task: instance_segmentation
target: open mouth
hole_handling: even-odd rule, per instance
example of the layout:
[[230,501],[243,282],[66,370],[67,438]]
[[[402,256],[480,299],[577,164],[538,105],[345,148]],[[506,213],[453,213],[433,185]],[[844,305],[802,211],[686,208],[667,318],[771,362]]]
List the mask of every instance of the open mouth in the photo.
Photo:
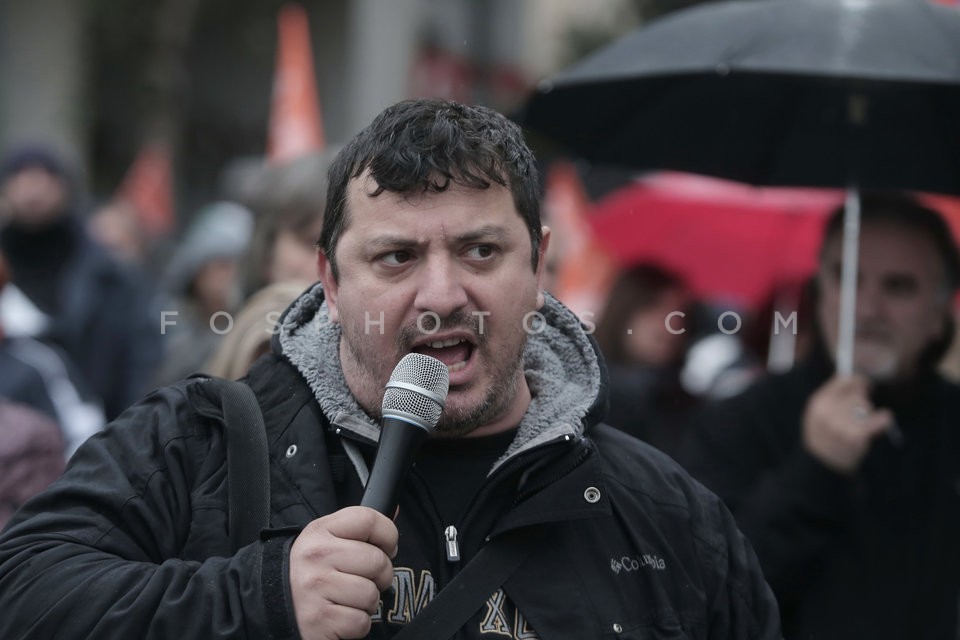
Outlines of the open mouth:
[[469,341],[463,338],[450,338],[425,343],[414,347],[413,351],[436,358],[448,366],[449,372],[455,372],[465,368],[473,353],[474,347]]

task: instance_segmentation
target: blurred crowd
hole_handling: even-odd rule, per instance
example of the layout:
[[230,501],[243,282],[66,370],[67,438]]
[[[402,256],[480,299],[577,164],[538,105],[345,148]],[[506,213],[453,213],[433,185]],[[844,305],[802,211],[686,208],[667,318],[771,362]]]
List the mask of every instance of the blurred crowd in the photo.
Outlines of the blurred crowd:
[[268,347],[275,325],[285,307],[316,279],[315,243],[322,218],[327,154],[309,154],[280,166],[264,166],[250,180],[242,196],[209,203],[196,212],[175,242],[163,245],[143,227],[130,203],[117,199],[89,208],[74,167],[48,147],[29,145],[9,151],[0,162],[0,474],[0,525],[20,503],[59,475],[66,460],[80,444],[150,390],[196,373],[239,378]]
[[[40,449],[61,452],[44,464],[53,478],[76,447],[148,391],[196,373],[240,378],[254,359],[268,349],[271,332],[285,306],[316,279],[315,242],[321,227],[329,151],[307,154],[287,162],[269,163],[250,174],[235,195],[201,206],[173,243],[162,244],[144,228],[130,203],[118,198],[90,207],[75,169],[50,148],[28,145],[8,151],[0,163],[0,372],[0,397],[12,407],[5,421],[47,424],[47,429],[32,429],[46,444]],[[610,363],[611,423],[674,454],[691,410],[704,400],[737,392],[759,369],[759,357],[740,336],[720,332],[709,303],[695,299],[680,275],[653,264],[638,264],[623,271],[611,289],[596,336]],[[683,314],[670,325],[663,320],[674,311]],[[31,449],[25,441],[16,451]]]
[[[2,332],[0,394],[5,400],[34,410],[60,427],[65,456],[149,390],[200,372],[239,378],[253,359],[268,348],[271,329],[288,303],[316,279],[315,243],[321,228],[326,166],[332,153],[313,153],[285,163],[266,164],[234,198],[211,202],[195,212],[175,242],[163,246],[143,228],[129,202],[117,199],[87,208],[73,168],[53,151],[37,145],[9,151],[0,164],[0,202],[3,224],[0,233],[0,325]],[[725,309],[713,301],[697,299],[681,275],[652,262],[628,265],[616,276],[603,307],[592,314],[601,319],[594,334],[609,364],[611,406],[607,421],[675,456],[691,412],[705,401],[736,394],[764,370],[766,342],[763,310]],[[738,331],[725,331],[721,315],[735,315]]]
[[[803,638],[828,623],[853,637],[872,637],[844,627],[848,619],[861,626],[871,607],[896,605],[907,584],[921,602],[902,615],[925,615],[924,625],[948,625],[939,599],[958,578],[936,567],[959,556],[950,537],[958,531],[954,422],[960,407],[960,362],[954,346],[953,296],[960,273],[954,238],[938,213],[905,196],[864,194],[854,377],[834,375],[842,208],[827,222],[818,270],[808,281],[783,284],[760,306],[738,308],[696,295],[683,274],[650,261],[620,265],[596,318],[594,336],[608,364],[609,422],[675,458],[727,502],[754,546],[781,604],[786,629]],[[265,166],[240,197],[212,202],[199,209],[164,259],[118,200],[85,212],[76,175],[66,162],[48,149],[27,146],[7,153],[0,167],[0,525],[27,498],[59,475],[74,449],[149,390],[197,373],[238,379],[269,346],[272,330],[284,308],[316,279],[315,242],[321,227],[327,154],[314,154],[284,165]]]
[[763,302],[738,308],[695,294],[684,274],[651,262],[620,265],[594,332],[609,369],[607,422],[636,436],[676,459],[688,472],[721,497],[750,541],[779,603],[785,638],[954,638],[958,630],[960,503],[960,379],[956,322],[960,261],[948,211],[935,210],[923,197],[902,192],[861,192],[859,250],[852,317],[851,371],[838,370],[845,206],[839,205],[824,219],[816,269],[806,280],[777,283]]

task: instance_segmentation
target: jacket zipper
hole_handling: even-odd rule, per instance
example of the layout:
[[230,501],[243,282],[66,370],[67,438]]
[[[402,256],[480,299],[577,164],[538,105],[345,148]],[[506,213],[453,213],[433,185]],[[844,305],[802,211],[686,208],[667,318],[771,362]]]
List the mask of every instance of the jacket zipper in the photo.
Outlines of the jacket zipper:
[[[461,562],[459,531],[455,524],[443,525],[441,521],[444,552],[447,562],[452,564]],[[471,513],[482,500],[483,495],[490,490],[491,485],[489,477],[477,494],[473,496],[471,503],[461,518],[466,521],[471,517]],[[433,509],[434,514],[440,514],[433,501],[428,488],[415,469],[411,476],[423,487],[424,493]],[[580,454],[574,462],[562,473],[557,477],[561,477],[580,464],[589,456],[589,449]],[[514,499],[514,504],[520,501],[521,497],[537,491],[525,491]],[[508,465],[503,465],[494,472],[495,476],[503,472]],[[508,461],[512,463],[521,464],[520,460],[526,456],[521,456]],[[556,443],[547,443],[536,448],[552,445]]]
[[[459,546],[458,531],[457,527],[452,524],[444,528],[443,535],[445,542],[445,549],[447,561],[451,563],[455,563],[460,562],[461,558]],[[469,518],[476,505],[482,503],[485,493],[491,490],[491,485],[489,477],[488,480],[473,497],[471,503],[466,510],[463,516],[464,522]],[[586,456],[582,454],[570,469],[575,468]],[[495,474],[500,473],[502,468],[494,472]]]
[[449,562],[460,562],[460,557],[459,544],[457,539],[458,533],[457,528],[453,525],[448,525],[444,531],[444,536],[446,543],[446,557]]

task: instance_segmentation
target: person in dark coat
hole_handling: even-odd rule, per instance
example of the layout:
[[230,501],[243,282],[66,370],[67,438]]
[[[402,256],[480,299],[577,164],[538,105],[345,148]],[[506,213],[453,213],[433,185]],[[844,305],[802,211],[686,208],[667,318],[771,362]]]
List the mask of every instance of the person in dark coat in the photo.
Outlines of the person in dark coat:
[[609,367],[609,409],[605,419],[607,423],[641,439],[674,457],[684,437],[686,423],[699,401],[682,386],[680,376],[687,345],[687,329],[683,326],[685,317],[692,306],[692,298],[685,283],[679,275],[655,264],[637,264],[623,270],[613,283],[594,335]]
[[700,414],[681,460],[690,471],[724,499],[755,548],[780,605],[787,640],[868,638],[910,640],[957,638],[960,561],[960,388],[940,377],[935,368],[952,336],[951,302],[958,283],[958,259],[953,237],[939,215],[906,195],[864,194],[862,210],[853,376],[836,376],[832,357],[837,345],[843,211],[837,211],[826,226],[816,290],[816,345],[811,355],[791,371],[763,379],[737,397],[712,405]]
[[[98,401],[85,391],[81,375],[66,355],[55,347],[24,335],[9,337],[2,322],[4,313],[0,312],[0,399],[37,410],[54,420],[61,432],[64,442],[61,448],[64,457],[69,457],[84,440],[104,426],[104,417]],[[8,283],[9,274],[3,255],[0,250],[0,300]],[[32,454],[28,449],[23,453],[28,459]],[[10,453],[11,457],[18,448],[14,447]]]
[[1,530],[16,510],[30,498],[45,488],[63,472],[65,456],[64,441],[58,424],[46,414],[30,406],[0,397],[0,528]]
[[139,275],[123,267],[88,237],[80,217],[77,188],[62,159],[46,148],[30,146],[12,150],[0,164],[0,220],[7,222],[0,230],[0,249],[6,257],[12,276],[12,282],[33,308],[33,315],[39,319],[30,336],[49,341],[63,349],[81,372],[90,391],[101,400],[106,418],[113,418],[146,391],[151,376],[161,357],[160,312],[155,296]]
[[[518,126],[490,109],[427,99],[402,102],[385,110],[340,153],[332,168],[318,261],[321,281],[297,299],[281,319],[271,352],[257,360],[246,380],[260,401],[270,450],[270,526],[254,539],[231,546],[225,437],[217,382],[198,377],[156,391],[79,449],[62,479],[18,512],[0,539],[0,637],[273,638],[390,638],[431,608],[429,604],[487,544],[520,532],[542,531],[543,539],[518,558],[523,564],[463,624],[457,637],[543,640],[616,638],[779,639],[776,605],[749,547],[722,503],[663,454],[598,421],[605,401],[603,360],[580,320],[541,289],[549,231],[540,224],[537,168]],[[398,361],[410,353],[424,353],[448,365],[450,385],[440,421],[402,487],[395,520],[359,504],[378,440],[382,391]]]

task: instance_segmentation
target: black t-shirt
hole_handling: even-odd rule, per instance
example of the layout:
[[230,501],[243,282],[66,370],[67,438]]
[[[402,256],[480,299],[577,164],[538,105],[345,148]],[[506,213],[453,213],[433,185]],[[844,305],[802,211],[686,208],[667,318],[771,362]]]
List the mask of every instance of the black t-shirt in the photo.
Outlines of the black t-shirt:
[[459,523],[471,500],[483,483],[496,460],[500,458],[513,440],[517,432],[516,428],[489,436],[470,438],[434,438],[427,441],[418,456],[413,470],[425,481],[442,522]]

